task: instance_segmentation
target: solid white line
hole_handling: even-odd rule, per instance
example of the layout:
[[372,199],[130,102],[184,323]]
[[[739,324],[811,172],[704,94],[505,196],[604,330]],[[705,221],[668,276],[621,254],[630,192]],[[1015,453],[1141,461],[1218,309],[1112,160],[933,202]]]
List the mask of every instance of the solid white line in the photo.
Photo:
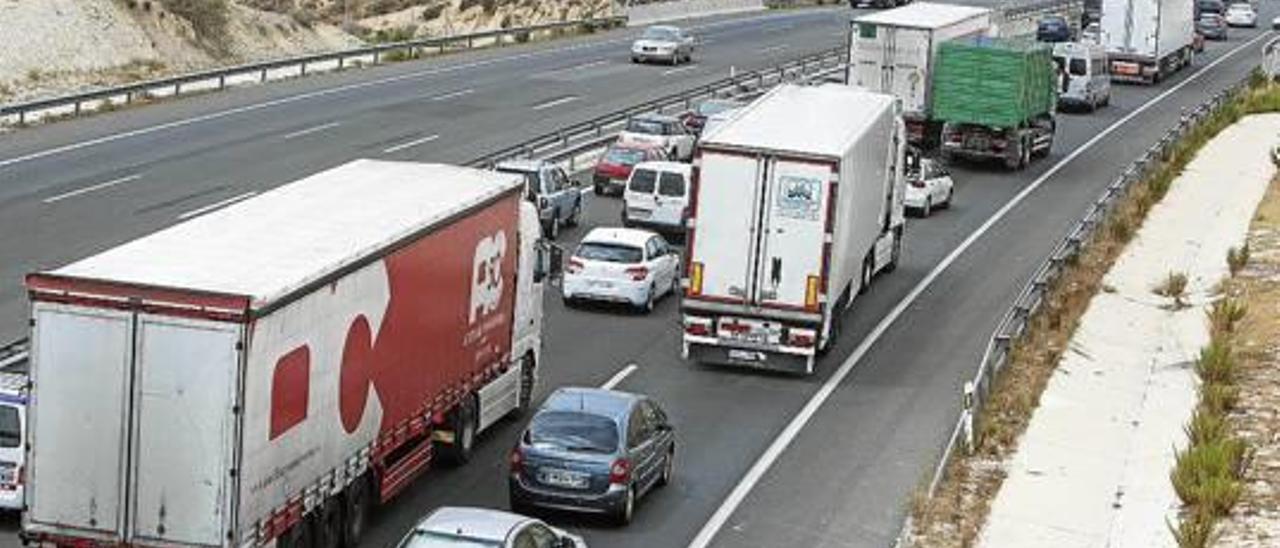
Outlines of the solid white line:
[[769,53],[784,50],[790,46],[786,44],[780,44],[782,45],[769,46],[760,50],[761,53]]
[[617,373],[601,386],[602,389],[609,390],[613,389],[638,368],[637,364],[629,364]]
[[383,151],[384,154],[390,154],[402,150],[430,142],[439,138],[439,134],[435,134],[410,141],[394,146],[388,148]]
[[431,98],[432,101],[442,101],[474,93],[475,89],[471,88],[460,90],[452,92],[437,96]]
[[667,76],[693,69],[698,68],[698,66],[691,64],[683,67],[675,68],[666,70],[661,73],[663,76]]
[[107,188],[139,179],[141,175],[135,174],[92,185],[87,187],[67,192],[59,195],[44,199],[42,203],[51,204],[69,198],[90,192]]
[[577,96],[567,96],[544,103],[533,106],[532,109],[536,111],[542,110],[565,104],[579,100]]
[[249,198],[257,194],[257,191],[250,191],[224,200],[182,213],[178,215],[178,220],[186,220],[215,210]]
[[341,125],[337,121],[328,123],[301,130],[290,133],[283,136],[283,140],[290,140],[299,137],[322,131]]
[[998,222],[1023,200],[1064,167],[1104,138],[1135,117],[1195,80],[1213,67],[1269,34],[1269,31],[1237,47],[1164,92],[1149,100],[1093,137],[1057,163],[1011,199],[932,269],[874,328],[786,426],[746,473],[689,544],[689,548],[706,548],[738,507],[777,459],[869,350],[888,329],[941,274]]

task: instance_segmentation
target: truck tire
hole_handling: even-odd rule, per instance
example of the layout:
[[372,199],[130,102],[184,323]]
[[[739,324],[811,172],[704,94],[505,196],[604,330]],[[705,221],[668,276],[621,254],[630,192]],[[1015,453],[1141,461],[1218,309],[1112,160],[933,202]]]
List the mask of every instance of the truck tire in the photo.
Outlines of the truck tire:
[[316,512],[305,516],[297,523],[278,538],[277,546],[280,548],[313,548],[315,537],[313,533],[314,529],[314,519]]
[[522,416],[528,413],[531,408],[533,399],[533,393],[536,376],[536,362],[531,352],[525,356],[520,360],[519,367],[521,368],[520,379],[520,386],[518,394],[517,405],[511,414],[514,416]]
[[[883,270],[886,273],[895,271],[899,263],[903,244],[903,232],[901,228],[894,229],[894,242],[891,249],[891,254],[889,262],[885,266]],[[951,197],[949,192],[945,205],[941,205],[938,207],[949,207]]]
[[330,496],[316,512],[315,543],[315,548],[341,548],[344,540],[343,502],[341,496]]
[[874,272],[874,249],[864,259],[862,266],[862,270],[858,292],[860,294],[865,294],[869,289]]
[[1013,171],[1021,169],[1023,153],[1022,152],[1023,144],[1019,143],[1013,150],[1008,150],[1004,162],[1006,169]]
[[369,515],[373,502],[373,488],[370,476],[365,475],[353,481],[346,489],[342,497],[343,505],[343,547],[348,548],[357,548],[367,527]]
[[449,426],[454,433],[453,443],[445,444],[437,444],[437,450],[447,463],[454,466],[459,466],[468,462],[471,458],[478,429],[478,405],[475,395],[469,394],[459,404],[455,410],[449,414]]

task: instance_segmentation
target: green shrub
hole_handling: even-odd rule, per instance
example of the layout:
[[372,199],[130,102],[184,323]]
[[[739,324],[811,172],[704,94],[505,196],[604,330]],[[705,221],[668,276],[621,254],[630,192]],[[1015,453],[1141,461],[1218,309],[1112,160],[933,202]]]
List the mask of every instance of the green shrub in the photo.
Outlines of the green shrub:
[[1180,548],[1207,548],[1217,539],[1216,520],[1214,516],[1199,512],[1193,512],[1182,520],[1178,526],[1168,525],[1176,544]]
[[1194,412],[1191,420],[1184,429],[1192,446],[1214,443],[1225,439],[1229,431],[1229,426],[1223,416],[1205,407],[1198,407]]
[[1245,267],[1249,261],[1250,253],[1248,242],[1238,248],[1233,246],[1228,250],[1226,258],[1230,274],[1233,277]]
[[1193,446],[1177,454],[1175,466],[1170,477],[1176,493],[1184,503],[1215,516],[1225,515],[1239,499],[1243,489],[1237,478],[1242,470],[1245,457],[1245,444],[1237,439],[1224,439]]
[[1172,271],[1152,290],[1155,294],[1174,299],[1174,307],[1179,308],[1185,306],[1184,300],[1186,296],[1187,292],[1188,279],[1185,273]]
[[198,39],[225,52],[227,44],[227,30],[229,18],[229,10],[227,0],[161,0],[167,10],[189,22],[192,26]]
[[1201,351],[1195,365],[1196,372],[1204,383],[1208,384],[1219,383],[1225,384],[1233,382],[1235,369],[1235,360],[1228,343],[1218,338],[1213,338]]
[[1202,383],[1199,389],[1201,406],[1212,413],[1222,416],[1234,409],[1239,397],[1239,389],[1234,385],[1219,383]]
[[1231,297],[1225,297],[1215,302],[1206,312],[1210,327],[1210,333],[1215,336],[1222,336],[1234,332],[1235,326],[1247,313],[1247,305],[1239,299]]

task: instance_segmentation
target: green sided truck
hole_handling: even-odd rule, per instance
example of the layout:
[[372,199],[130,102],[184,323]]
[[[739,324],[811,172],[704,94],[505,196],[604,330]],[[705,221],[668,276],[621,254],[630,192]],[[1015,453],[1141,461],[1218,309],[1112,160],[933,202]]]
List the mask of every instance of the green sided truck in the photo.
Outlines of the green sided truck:
[[979,37],[952,40],[942,44],[933,78],[932,112],[934,119],[943,122],[940,156],[947,162],[953,158],[1002,161],[1009,169],[1023,169],[1034,158],[1047,156],[1052,146],[1055,128],[1056,92],[1061,75],[1053,61],[1050,45],[1032,41]]

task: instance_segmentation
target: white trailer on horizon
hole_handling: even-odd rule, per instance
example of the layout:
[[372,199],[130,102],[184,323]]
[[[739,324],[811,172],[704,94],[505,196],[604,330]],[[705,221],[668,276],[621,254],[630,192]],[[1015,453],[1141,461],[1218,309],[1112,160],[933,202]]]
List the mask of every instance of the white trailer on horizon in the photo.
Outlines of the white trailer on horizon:
[[1194,54],[1195,15],[1194,0],[1102,0],[1101,37],[1109,59],[1112,80],[1119,81],[1154,84],[1171,74],[1191,64]]
[[687,235],[686,291],[682,304],[683,326],[682,355],[700,362],[812,374],[817,356],[835,344],[845,314],[857,295],[866,291],[876,273],[892,270],[899,262],[904,231],[903,200],[904,129],[893,97],[835,83],[818,86],[779,85],[703,137],[695,154],[692,213]]

